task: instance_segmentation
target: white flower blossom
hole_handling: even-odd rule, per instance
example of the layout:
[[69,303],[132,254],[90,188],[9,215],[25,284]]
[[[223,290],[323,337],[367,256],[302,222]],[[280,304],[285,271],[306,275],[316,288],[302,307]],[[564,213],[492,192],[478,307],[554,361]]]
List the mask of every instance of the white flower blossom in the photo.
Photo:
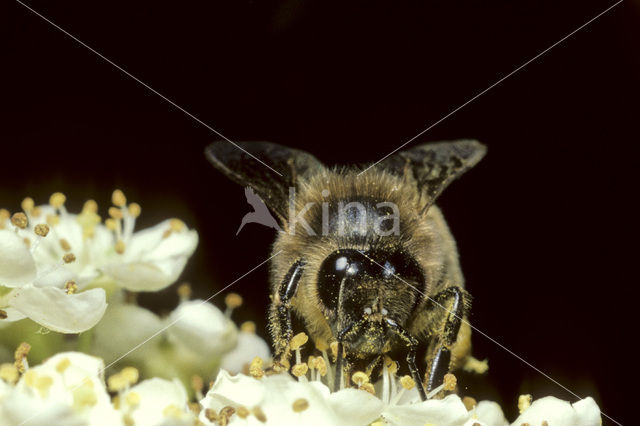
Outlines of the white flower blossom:
[[2,424],[7,426],[20,425],[26,422],[31,426],[46,426],[54,424],[75,425],[92,425],[120,424],[120,417],[112,405],[101,374],[105,364],[99,359],[82,353],[69,352],[56,354],[41,365],[27,369],[15,386],[0,385],[0,413],[2,413]]
[[242,372],[244,366],[250,363],[256,356],[266,360],[270,358],[271,352],[268,344],[260,337],[255,332],[254,326],[247,329],[243,329],[238,333],[237,344],[234,349],[224,355],[220,367],[225,370],[233,374]]
[[545,420],[549,425],[568,426],[601,426],[601,420],[600,410],[594,400],[590,397],[585,398],[572,404],[566,401],[550,396],[535,400],[513,423],[513,426],[519,426],[525,423],[532,425],[542,424]]

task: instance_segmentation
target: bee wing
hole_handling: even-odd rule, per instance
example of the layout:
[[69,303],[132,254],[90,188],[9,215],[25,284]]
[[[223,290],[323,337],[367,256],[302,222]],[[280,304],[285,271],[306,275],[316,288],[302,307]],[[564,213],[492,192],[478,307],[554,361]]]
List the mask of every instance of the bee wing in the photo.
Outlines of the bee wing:
[[205,155],[215,168],[240,185],[253,187],[254,191],[274,213],[283,221],[287,217],[288,205],[289,187],[295,187],[299,178],[304,178],[319,171],[324,167],[321,162],[309,153],[268,142],[244,142],[233,144],[226,141],[219,141],[211,144],[205,149]]
[[427,208],[431,205],[445,188],[454,180],[478,163],[486,153],[486,146],[475,140],[457,140],[453,141],[430,143],[424,144],[395,154],[382,161],[380,165],[392,173],[407,177],[415,181],[418,188],[427,198]]

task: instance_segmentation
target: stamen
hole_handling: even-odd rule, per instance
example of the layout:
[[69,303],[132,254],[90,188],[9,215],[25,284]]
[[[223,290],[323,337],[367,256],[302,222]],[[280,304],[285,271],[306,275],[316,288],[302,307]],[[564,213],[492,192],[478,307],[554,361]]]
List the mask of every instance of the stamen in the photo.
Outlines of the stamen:
[[97,213],[98,209],[98,206],[95,200],[90,199],[85,202],[83,206],[82,213]]
[[121,209],[116,207],[111,207],[108,209],[108,213],[110,217],[116,220],[120,220],[123,219],[123,213]]
[[131,203],[128,207],[128,211],[129,215],[135,218],[139,217],[141,213],[141,206],[137,203]]
[[117,189],[113,191],[112,196],[112,202],[115,206],[122,207],[126,205],[126,198],[124,194],[120,189]]
[[139,373],[137,369],[133,367],[126,367],[122,369],[120,373],[124,379],[128,382],[129,386],[134,384],[138,381],[139,377]]
[[334,363],[337,362],[338,345],[337,341],[335,341],[330,344],[330,349]]
[[15,351],[14,356],[15,361],[14,365],[20,373],[24,373],[28,366],[27,356],[31,349],[30,343],[22,342]]
[[164,417],[175,418],[180,418],[182,414],[182,410],[177,406],[175,404],[171,404],[164,408],[162,413]]
[[256,332],[256,324],[252,321],[247,321],[243,323],[242,323],[240,327],[240,329],[242,332],[255,334]]
[[56,366],[56,371],[61,374],[71,365],[71,361],[67,358],[62,358],[64,359],[60,360]]
[[297,399],[293,402],[292,407],[293,411],[297,413],[301,413],[309,408],[309,401],[303,398],[298,398],[300,399]]
[[464,404],[467,411],[470,411],[477,406],[477,402],[474,398],[469,396],[465,396],[462,400],[463,404]]
[[407,375],[404,375],[400,380],[401,385],[404,389],[409,390],[415,387],[416,383],[411,376]]
[[182,220],[174,218],[169,221],[169,225],[172,231],[177,232],[179,232],[183,230],[186,226]]
[[267,422],[267,418],[265,414],[260,407],[254,407],[252,411],[253,415],[255,416],[257,420],[263,423],[265,423]]
[[69,252],[71,250],[71,246],[70,245],[66,239],[63,238],[59,240],[59,243],[61,247],[65,252]]
[[295,376],[299,378],[299,379],[306,375],[306,374],[308,370],[308,365],[305,363],[296,363],[291,369],[291,373]]
[[229,293],[225,298],[225,303],[227,308],[225,311],[225,317],[230,318],[232,313],[234,309],[239,307],[242,305],[243,301],[242,297],[236,293]]
[[360,371],[356,371],[352,376],[352,381],[359,387],[363,387],[361,386],[369,382],[369,377],[364,372]]
[[120,373],[117,373],[107,378],[107,387],[109,391],[114,392],[119,392],[127,388],[129,384],[128,380]]
[[236,411],[236,413],[241,419],[245,419],[251,414],[249,410],[245,407],[243,406],[239,406]]
[[53,226],[58,225],[60,221],[60,217],[59,216],[54,214],[55,215],[49,215],[46,217],[46,221],[48,225]]
[[19,376],[19,372],[15,365],[10,363],[4,363],[0,365],[0,378],[10,384],[15,384],[18,380]]
[[430,392],[427,395],[427,399],[431,399],[444,389],[444,384],[441,385],[435,388]]
[[249,367],[249,374],[253,377],[257,379],[259,379],[263,377],[265,373],[264,372],[263,368],[264,362],[260,357],[256,356],[251,362],[251,363]]
[[139,394],[135,392],[130,392],[125,396],[125,400],[128,405],[132,406],[136,406],[139,404],[141,399]]
[[46,224],[37,224],[34,229],[34,233],[39,236],[42,237],[46,237],[48,234],[50,230],[49,226]]
[[31,213],[33,209],[35,204],[33,198],[29,197],[26,197],[21,203],[21,207],[24,212],[27,213]]
[[66,201],[66,197],[63,193],[59,192],[56,192],[50,196],[49,203],[51,206],[57,209],[63,207]]
[[528,409],[531,404],[532,399],[532,395],[528,394],[524,394],[519,396],[518,401],[518,409],[520,414],[521,414],[527,409]]
[[213,409],[209,408],[206,408],[204,412],[205,418],[211,422],[217,422],[219,419],[218,415]]
[[444,376],[444,381],[443,383],[445,392],[446,391],[454,391],[456,387],[457,383],[457,379],[455,375],[449,373]]
[[108,229],[112,231],[116,231],[118,228],[118,222],[112,218],[109,218],[105,220],[105,225],[107,228]]
[[290,348],[293,350],[299,349],[302,346],[308,341],[308,336],[303,332],[296,334],[291,340],[290,343]]
[[64,287],[66,291],[66,294],[74,294],[77,292],[78,288],[77,284],[73,280],[69,280],[71,281],[66,282]]
[[177,293],[181,302],[184,301],[188,301],[190,298],[192,294],[192,289],[190,285],[190,284],[185,282],[185,283],[180,284],[177,289]]
[[[323,358],[317,357],[315,359],[315,364],[319,374],[323,377],[328,374],[328,367],[325,359],[323,355]],[[325,351],[325,355],[326,357],[326,353]]]
[[15,226],[21,229],[25,229],[26,228],[28,224],[28,220],[26,215],[22,212],[17,212],[19,213],[14,213],[11,217],[11,223]]
[[370,383],[365,383],[359,388],[362,390],[364,390],[375,396],[376,395],[374,386]]
[[34,207],[31,213],[31,215],[33,218],[37,218],[41,216],[42,212],[41,208],[39,206],[35,206],[37,207]]
[[75,255],[72,253],[67,253],[69,254],[65,254],[62,259],[63,259],[64,263],[68,263],[67,264],[74,262],[76,259]]
[[121,255],[125,252],[126,248],[126,245],[123,240],[119,239],[116,243],[114,247],[114,249],[116,253]]
[[1,309],[0,310],[0,320],[8,318],[8,315],[6,311]]
[[198,400],[202,399],[203,396],[202,391],[204,387],[204,383],[202,377],[198,375],[193,375],[191,378],[191,386],[195,393]]

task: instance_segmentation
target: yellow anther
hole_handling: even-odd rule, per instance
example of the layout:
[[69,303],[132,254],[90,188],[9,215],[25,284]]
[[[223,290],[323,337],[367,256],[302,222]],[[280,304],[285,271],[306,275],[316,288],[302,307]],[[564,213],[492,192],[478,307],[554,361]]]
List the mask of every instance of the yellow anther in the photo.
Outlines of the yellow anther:
[[31,245],[31,240],[29,238],[25,237],[24,239],[23,237],[23,241],[27,247],[30,247]]
[[316,367],[321,376],[325,376],[327,373],[327,365],[323,357],[316,357],[315,361]]
[[123,214],[121,209],[116,207],[111,207],[108,209],[108,213],[110,217],[114,219],[119,220],[123,218]]
[[114,231],[118,229],[118,222],[112,218],[109,218],[105,220],[105,225],[109,230]]
[[8,315],[6,311],[1,309],[0,310],[0,320],[8,318]]
[[114,248],[115,252],[118,254],[122,254],[124,253],[126,249],[126,245],[123,240],[118,240],[115,245]]
[[299,398],[294,401],[292,405],[292,408],[294,412],[299,413],[304,411],[308,409],[309,407],[309,401],[303,398]]
[[125,396],[125,400],[128,405],[133,406],[137,406],[140,402],[141,398],[139,394],[135,392],[130,392]]
[[254,407],[254,409],[252,411],[253,415],[255,416],[257,420],[263,423],[265,423],[267,422],[267,418],[265,414],[261,408],[259,407]]
[[135,422],[131,414],[129,412],[122,417],[123,423],[126,426],[135,426]]
[[229,293],[225,298],[225,303],[227,307],[227,308],[234,309],[241,306],[243,302],[243,299],[239,294],[235,293]]
[[174,404],[169,405],[163,409],[163,416],[176,419],[180,418],[183,414],[183,412],[181,408]]
[[169,221],[169,225],[171,230],[175,232],[179,232],[183,230],[186,226],[182,220],[174,218]]
[[181,300],[189,300],[192,294],[192,289],[190,284],[186,282],[185,282],[181,284],[180,284],[177,289],[176,291],[178,295]]
[[260,357],[255,357],[251,362],[251,363],[249,367],[249,374],[253,377],[257,379],[261,378],[265,375],[264,374],[263,368],[264,362]]
[[519,396],[518,401],[518,409],[520,414],[522,414],[531,404],[532,399],[532,395],[528,394],[524,394]]
[[243,323],[242,323],[240,327],[240,331],[247,333],[251,333],[255,334],[256,330],[256,324],[252,321],[247,321]]
[[57,215],[47,215],[46,220],[47,224],[51,226],[54,226],[60,223],[60,217]]
[[34,200],[30,197],[26,197],[21,203],[21,207],[24,212],[29,213],[32,211],[35,205]]
[[290,346],[291,350],[295,350],[298,349],[305,344],[308,340],[308,336],[303,332],[301,332],[294,336],[293,337],[290,342]]
[[23,376],[24,382],[27,386],[31,387],[35,387],[35,386],[37,379],[37,373],[33,370],[29,370],[25,372]]
[[375,396],[376,395],[374,386],[370,383],[365,383],[359,388],[366,391]]
[[211,422],[217,422],[219,417],[218,416],[214,409],[208,408],[204,411],[205,418]]
[[220,411],[218,415],[218,422],[219,422],[221,426],[226,426],[229,422],[229,420],[231,417],[235,412],[236,411],[234,407],[228,406],[224,406]]
[[308,357],[307,364],[310,370],[312,370],[316,369],[316,357],[311,355]]
[[19,376],[19,372],[15,365],[10,363],[4,363],[0,365],[0,379],[1,379],[10,384],[15,384],[18,380]]
[[333,358],[333,362],[336,362],[337,358],[338,348],[338,343],[334,341],[330,345],[330,350]]
[[37,218],[41,216],[42,212],[41,208],[39,206],[35,206],[37,207],[34,207],[31,213],[32,217]]
[[108,390],[114,392],[118,392],[125,389],[128,385],[128,381],[119,373],[110,376],[107,380],[107,384]]
[[7,209],[1,208],[0,211],[0,221],[4,221],[8,219],[11,215],[9,211]]
[[413,389],[411,388],[415,387],[416,383],[409,375],[406,375],[401,378],[400,379],[400,383],[402,387],[408,390]]
[[71,361],[67,358],[63,358],[57,363],[56,367],[56,371],[61,374],[71,365]]
[[66,200],[66,196],[62,193],[60,192],[56,192],[50,196],[49,203],[52,207],[56,208],[60,208],[61,207],[65,204]]
[[318,339],[314,341],[316,349],[319,351],[326,351],[329,347],[329,346],[325,340],[323,339]]
[[306,374],[308,370],[308,365],[305,363],[298,363],[300,364],[296,364],[291,368],[291,372],[294,376],[299,377],[306,375]]
[[384,361],[385,365],[387,368],[390,374],[396,374],[398,370],[398,363],[394,361],[389,357],[385,355]]
[[88,406],[93,406],[97,404],[97,397],[95,392],[93,389],[93,384],[89,381],[85,381],[82,385],[78,387],[74,387],[72,390],[73,400],[73,406],[77,409],[81,409]]
[[242,406],[238,407],[236,412],[238,416],[242,419],[246,419],[251,413],[250,412],[246,407]]
[[465,407],[467,410],[468,411],[472,410],[477,405],[477,401],[472,397],[468,396],[466,396],[462,398],[462,401],[465,406]]
[[361,371],[356,371],[352,376],[352,381],[359,386],[361,386],[369,382],[369,378],[366,373],[365,373]]
[[67,282],[66,281],[65,286],[66,294],[74,294],[77,292],[78,288],[77,284],[72,280],[71,280]]
[[137,369],[133,367],[126,367],[122,369],[120,373],[124,379],[128,382],[129,385],[135,384],[138,381],[139,377],[139,373]]
[[450,373],[449,373],[444,376],[444,390],[447,391],[454,391],[456,386],[457,382],[456,376]]
[[141,206],[137,203],[131,203],[128,207],[128,211],[129,215],[135,218],[139,217],[141,213]]
[[204,386],[203,378],[201,376],[197,375],[193,375],[191,378],[191,386],[193,390],[197,392],[201,392],[203,390]]
[[19,213],[14,213],[11,217],[11,223],[15,226],[21,229],[25,229],[26,228],[28,224],[28,220],[26,215],[22,212],[17,212]]
[[67,253],[62,258],[65,263],[71,263],[75,261],[76,259],[75,255],[72,253]]
[[91,199],[88,199],[84,204],[82,210],[83,213],[97,213],[98,209],[98,206],[95,200]]
[[68,252],[71,250],[71,246],[69,243],[66,239],[63,238],[59,240],[60,247],[66,252]]
[[49,389],[53,383],[53,379],[51,377],[47,376],[39,376],[36,378],[35,387],[43,398],[47,396],[48,394]]
[[23,373],[25,369],[23,361],[26,359],[31,349],[30,343],[22,342],[17,348],[14,354],[15,364],[16,367],[20,373]]
[[46,237],[48,234],[50,230],[49,226],[46,224],[37,224],[34,229],[35,234],[42,237]]
[[126,205],[126,198],[124,194],[120,189],[117,189],[113,191],[112,196],[112,202],[115,206],[122,207]]

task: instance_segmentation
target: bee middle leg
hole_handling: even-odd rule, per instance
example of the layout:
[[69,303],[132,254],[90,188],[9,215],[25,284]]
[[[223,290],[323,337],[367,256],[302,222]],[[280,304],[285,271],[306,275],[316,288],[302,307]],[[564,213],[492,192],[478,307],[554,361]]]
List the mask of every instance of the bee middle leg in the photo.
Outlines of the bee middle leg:
[[302,275],[304,264],[304,260],[298,260],[292,266],[284,278],[278,290],[278,294],[270,308],[270,329],[275,348],[274,367],[277,370],[284,370],[284,365],[290,355],[290,342],[293,335],[291,315],[291,300],[295,295]]
[[416,385],[422,401],[427,399],[421,376],[415,362],[419,341],[403,328],[399,326],[396,322],[390,319],[386,319],[387,324],[396,334],[399,337],[408,345],[407,361],[409,370]]
[[427,358],[428,369],[427,380],[427,392],[432,390],[444,382],[444,377],[449,371],[451,364],[453,347],[456,343],[459,332],[464,321],[464,317],[469,305],[469,296],[461,287],[453,286],[445,289],[434,296],[431,300],[432,304],[431,308],[434,312],[443,311],[436,316],[444,319],[429,346]]

